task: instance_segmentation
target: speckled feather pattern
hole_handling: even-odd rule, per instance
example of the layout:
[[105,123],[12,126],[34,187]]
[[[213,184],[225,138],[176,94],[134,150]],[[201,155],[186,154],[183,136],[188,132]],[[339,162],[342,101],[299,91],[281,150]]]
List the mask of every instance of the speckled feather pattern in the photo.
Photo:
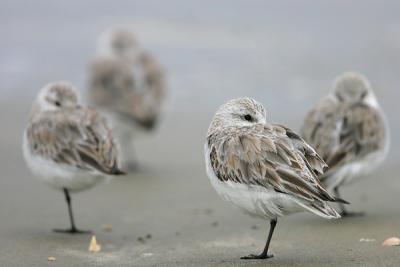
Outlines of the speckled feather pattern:
[[116,147],[110,130],[103,118],[101,118],[97,112],[89,108],[80,107],[80,108],[65,109],[56,111],[47,111],[33,116],[27,127],[26,132],[30,151],[33,155],[62,164],[72,166],[84,170],[90,170],[100,172],[106,174],[113,174],[117,166]]
[[[383,112],[379,106],[372,91],[367,80],[363,77],[359,75],[351,73],[347,73],[339,77],[341,84],[335,83],[335,91],[320,101],[313,110],[310,111],[306,117],[302,129],[302,135],[305,140],[310,143],[323,158],[329,166],[329,170],[324,174],[320,176],[321,180],[329,184],[339,185],[336,182],[327,180],[344,179],[341,177],[333,177],[346,167],[356,163],[360,166],[358,171],[354,171],[346,176],[356,176],[357,172],[362,173],[362,169],[369,169],[373,164],[369,160],[381,163],[386,155],[389,143],[388,130]],[[350,99],[361,90],[365,93],[359,98]],[[347,177],[347,181],[351,181],[352,177]],[[348,87],[342,87],[344,83]],[[373,158],[369,157],[374,154]],[[346,96],[347,89],[349,91]]]
[[92,105],[112,114],[114,118],[118,118],[126,123],[130,123],[134,126],[140,127],[145,130],[152,129],[158,118],[160,116],[161,108],[165,98],[165,81],[163,71],[157,61],[148,53],[144,52],[136,47],[131,47],[133,56],[122,56],[115,52],[105,55],[98,55],[93,61],[90,67],[89,92],[89,100]]
[[114,142],[113,135],[105,120],[93,109],[80,106],[76,89],[69,82],[55,82],[47,85],[40,91],[33,105],[23,137],[23,154],[28,166],[39,179],[48,185],[56,189],[67,189],[73,192],[88,189],[111,175],[118,175],[123,174],[118,165],[117,147]]
[[[327,205],[324,201],[337,201],[321,184],[317,177],[324,172],[326,164],[313,148],[294,132],[288,128],[277,124],[271,124],[265,121],[265,110],[259,103],[249,98],[244,98],[231,101],[221,107],[214,117],[207,134],[206,153],[206,157],[209,157],[212,170],[220,184],[228,183],[248,186],[248,191],[253,187],[262,188],[267,192],[274,192],[294,199],[299,202],[328,216],[338,217],[337,213]],[[232,118],[236,117],[235,112],[243,112],[258,116],[259,120],[249,124],[240,125],[240,122],[229,122],[228,114],[233,114]]]

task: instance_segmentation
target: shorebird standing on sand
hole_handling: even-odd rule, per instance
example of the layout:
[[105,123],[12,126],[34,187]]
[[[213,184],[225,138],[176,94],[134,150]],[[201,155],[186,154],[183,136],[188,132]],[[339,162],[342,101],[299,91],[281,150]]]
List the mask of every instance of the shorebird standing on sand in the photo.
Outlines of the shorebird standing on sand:
[[40,91],[34,103],[23,138],[23,153],[27,164],[31,170],[42,182],[55,189],[63,191],[67,202],[71,228],[66,230],[55,230],[56,232],[69,233],[86,233],[76,227],[72,210],[70,192],[77,192],[89,189],[108,176],[120,175],[124,173],[118,168],[117,152],[111,131],[104,120],[95,110],[79,105],[76,89],[68,82],[55,82],[47,85]]
[[294,132],[287,127],[267,122],[265,109],[261,104],[250,98],[240,98],[229,101],[220,107],[214,116],[208,131],[205,146],[205,156],[207,172],[212,185],[222,198],[253,215],[270,220],[270,230],[264,250],[261,254],[245,256],[241,259],[264,259],[272,257],[268,252],[271,239],[279,217],[301,211],[308,211],[328,219],[341,217],[335,210],[328,206],[326,202],[335,202],[348,203],[343,200],[330,195],[321,184],[317,177],[324,172],[326,165],[313,148]]
[[[379,105],[369,82],[363,75],[352,72],[347,72],[338,77],[335,82],[333,92],[321,100],[311,112],[306,116],[302,130],[303,138],[312,145],[323,158],[329,166],[328,171],[320,176],[322,182],[340,198],[339,188],[369,173],[378,167],[385,160],[389,147],[389,128],[383,110]],[[363,213],[348,212],[341,204],[341,216],[352,216],[363,215]]]
[[137,164],[134,153],[133,140],[137,135],[152,131],[156,125],[161,114],[165,96],[165,87],[163,71],[157,62],[149,53],[145,52],[140,48],[131,32],[127,30],[119,29],[104,33],[99,42],[99,53],[92,62],[90,69],[89,92],[89,102],[110,118],[114,131],[117,136],[117,140],[121,148],[123,164],[124,167],[132,170],[136,168]]

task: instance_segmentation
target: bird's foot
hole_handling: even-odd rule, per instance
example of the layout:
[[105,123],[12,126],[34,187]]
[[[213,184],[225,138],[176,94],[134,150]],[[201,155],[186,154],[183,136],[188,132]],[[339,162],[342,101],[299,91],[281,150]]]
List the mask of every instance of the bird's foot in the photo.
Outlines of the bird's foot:
[[54,229],[53,231],[56,233],[73,234],[89,234],[93,233],[90,231],[86,231],[80,230],[74,227],[73,227],[69,229]]
[[362,217],[365,216],[365,212],[352,212],[344,211],[339,214],[344,218],[358,217]]
[[247,260],[258,259],[268,259],[273,257],[273,256],[271,253],[270,255],[266,254],[265,255],[263,254],[258,255],[250,254],[250,255],[242,257],[240,258],[243,259]]

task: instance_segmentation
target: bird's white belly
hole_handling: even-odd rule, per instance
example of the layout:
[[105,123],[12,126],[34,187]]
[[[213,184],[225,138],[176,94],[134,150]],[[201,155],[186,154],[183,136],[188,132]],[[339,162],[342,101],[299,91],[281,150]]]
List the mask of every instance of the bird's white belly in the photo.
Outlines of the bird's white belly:
[[105,177],[99,173],[79,170],[71,166],[71,167],[64,165],[58,164],[54,162],[32,154],[29,149],[26,137],[24,134],[23,147],[23,154],[28,166],[36,177],[41,181],[52,188],[61,190],[64,188],[68,189],[73,192],[89,189],[99,182],[103,181]]
[[220,181],[216,176],[211,165],[209,157],[209,153],[206,152],[206,163],[207,173],[211,183],[214,188],[223,199],[242,209],[246,212],[254,216],[271,219],[283,216],[287,214],[303,211],[304,209],[293,197],[277,192],[272,189],[267,189],[267,188],[255,185],[247,185],[229,181],[225,182]]
[[344,166],[335,174],[328,178],[325,184],[330,190],[338,186],[347,185],[352,183],[369,174],[379,166],[384,160],[386,156],[386,151],[378,151],[373,153],[372,153],[363,159],[350,164]]

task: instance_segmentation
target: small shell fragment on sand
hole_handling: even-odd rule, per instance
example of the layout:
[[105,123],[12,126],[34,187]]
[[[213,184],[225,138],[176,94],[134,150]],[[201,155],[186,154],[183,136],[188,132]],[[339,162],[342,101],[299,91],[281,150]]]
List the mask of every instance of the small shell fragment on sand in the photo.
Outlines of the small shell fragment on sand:
[[396,237],[392,237],[387,239],[382,243],[382,246],[400,246],[400,239]]
[[46,259],[49,261],[56,261],[56,258],[51,256]]
[[101,251],[101,245],[98,244],[96,238],[97,237],[93,235],[91,240],[90,243],[88,250],[89,252],[96,253]]

